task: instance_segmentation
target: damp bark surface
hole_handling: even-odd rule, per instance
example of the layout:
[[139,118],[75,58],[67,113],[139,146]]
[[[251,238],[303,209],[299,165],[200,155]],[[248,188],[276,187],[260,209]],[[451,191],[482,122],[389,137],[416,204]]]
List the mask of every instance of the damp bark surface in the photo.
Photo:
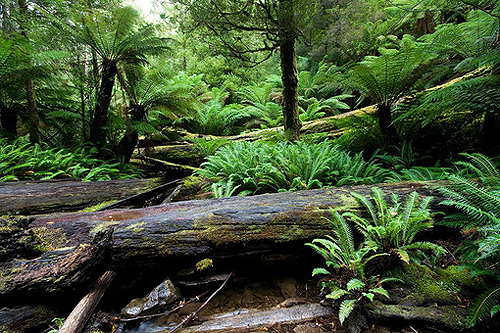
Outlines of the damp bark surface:
[[[354,192],[369,196],[372,186],[344,186],[344,187],[252,196],[178,202],[138,209],[116,209],[101,212],[58,214],[37,217],[31,225],[32,230],[43,228],[49,232],[53,231],[67,239],[66,247],[89,243],[97,232],[113,227],[113,243],[111,251],[113,265],[121,266],[133,263],[136,268],[154,265],[166,258],[204,257],[227,253],[233,254],[270,250],[278,244],[309,241],[314,238],[323,237],[331,232],[330,222],[323,217],[331,217],[330,207],[342,213],[348,211],[360,214],[361,208],[358,203],[349,193]],[[379,185],[385,193],[396,193],[403,197],[413,191],[425,196],[436,196],[435,202],[443,199],[436,190],[434,182],[405,182]]]
[[67,180],[33,181],[27,181],[0,183],[0,214],[36,214],[77,210],[103,202],[122,199],[148,190],[158,186],[166,182],[166,181],[160,178],[154,178],[150,179],[122,180],[91,182],[86,182]]

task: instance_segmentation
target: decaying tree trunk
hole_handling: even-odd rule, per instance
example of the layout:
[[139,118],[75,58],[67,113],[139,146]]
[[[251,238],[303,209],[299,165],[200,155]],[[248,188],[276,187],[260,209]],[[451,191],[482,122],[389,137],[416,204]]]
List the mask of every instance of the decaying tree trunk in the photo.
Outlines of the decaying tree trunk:
[[96,234],[93,240],[72,247],[57,249],[46,253],[38,258],[26,260],[14,259],[10,261],[0,263],[0,298],[5,301],[14,297],[34,297],[41,294],[58,293],[70,290],[75,286],[85,284],[94,279],[109,252],[111,244],[111,229]]
[[[261,251],[273,249],[276,243],[302,242],[331,233],[331,225],[323,216],[330,216],[330,207],[340,211],[359,212],[361,208],[355,199],[349,193],[353,191],[370,196],[371,186],[344,186],[344,187],[253,196],[179,202],[139,209],[120,209],[101,212],[64,214],[39,217],[31,224],[32,229],[46,228],[46,233],[56,232],[67,240],[66,247],[89,243],[96,232],[110,227],[114,228],[111,253],[113,265],[120,268],[130,264],[136,269],[143,267],[151,267],[163,261],[190,257],[209,257],[229,253],[233,255],[242,254],[256,250]],[[404,196],[414,190],[425,196],[431,195],[442,201],[442,197],[435,189],[436,182],[405,182],[378,185],[388,194],[394,193]]]
[[123,180],[92,182],[86,182],[63,180],[39,181],[27,181],[0,183],[0,214],[33,214],[48,213],[58,211],[74,211],[100,203],[113,200],[117,200],[134,195],[164,184],[166,180],[159,178],[151,179]]

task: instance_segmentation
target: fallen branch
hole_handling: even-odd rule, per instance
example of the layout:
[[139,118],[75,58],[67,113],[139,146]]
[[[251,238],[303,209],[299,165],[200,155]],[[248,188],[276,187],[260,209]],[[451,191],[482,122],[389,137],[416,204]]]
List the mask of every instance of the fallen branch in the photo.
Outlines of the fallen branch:
[[92,289],[77,305],[64,322],[64,323],[57,333],[78,333],[82,332],[100,300],[116,275],[116,273],[112,271],[106,271],[97,281]]
[[194,297],[187,301],[183,302],[174,308],[168,311],[160,313],[148,315],[138,316],[133,318],[129,318],[119,319],[120,322],[127,322],[145,319],[147,319],[168,315],[176,311],[193,302],[198,302],[204,295],[208,293],[209,292],[205,292],[201,294]]
[[172,333],[174,332],[185,324],[188,323],[194,319],[197,315],[210,301],[220,290],[222,290],[225,285],[231,277],[232,277],[233,273],[230,273],[227,277],[223,283],[202,305],[194,312],[185,317],[180,323],[167,333]]

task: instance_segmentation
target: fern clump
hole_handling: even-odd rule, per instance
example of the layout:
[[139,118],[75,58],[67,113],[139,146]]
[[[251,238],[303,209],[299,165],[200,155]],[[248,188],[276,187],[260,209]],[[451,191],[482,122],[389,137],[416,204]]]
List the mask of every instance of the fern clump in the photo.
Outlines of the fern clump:
[[[327,219],[331,222],[333,229],[333,235],[327,235],[325,239],[315,239],[310,243],[305,244],[312,248],[325,259],[327,268],[346,271],[351,278],[344,286],[330,280],[323,282],[323,288],[330,290],[326,297],[335,300],[342,300],[339,306],[339,319],[342,325],[358,304],[359,305],[366,299],[372,301],[376,295],[381,295],[389,298],[389,294],[382,284],[386,282],[399,280],[392,278],[385,278],[379,279],[377,275],[367,275],[365,269],[368,263],[381,255],[376,252],[376,247],[372,244],[368,242],[362,242],[356,247],[351,227],[341,214],[331,209],[333,219]],[[313,276],[319,274],[331,274],[329,270],[324,268],[317,268],[313,270]]]
[[492,160],[483,155],[477,154],[464,154],[469,160],[459,164],[469,171],[469,175],[478,177],[481,183],[471,181],[457,175],[451,176],[454,184],[440,189],[450,199],[441,203],[459,210],[457,214],[449,214],[443,223],[449,225],[465,228],[472,240],[462,247],[464,261],[462,265],[468,268],[473,276],[484,275],[494,282],[492,287],[484,291],[470,308],[466,326],[472,326],[480,320],[493,315],[500,310],[500,271],[499,267],[500,259],[500,173],[499,169]]
[[261,142],[235,142],[221,147],[213,156],[209,156],[198,173],[213,182],[219,182],[226,183],[230,181],[242,190],[248,190],[254,193],[274,192],[286,190],[301,190],[318,188],[329,185],[337,185],[371,183],[376,183],[384,177],[384,171],[376,162],[366,162],[360,154],[351,155],[343,151],[336,145],[327,141],[317,144],[299,142],[294,144],[282,142],[276,144]]
[[121,161],[103,161],[96,158],[82,149],[80,149],[75,152],[64,149],[44,149],[40,146],[36,144],[32,145],[20,139],[14,141],[0,140],[0,181],[16,180],[20,177],[31,179],[76,178],[80,178],[84,181],[138,178],[140,174],[139,170],[129,164],[122,163]]
[[[398,258],[401,262],[408,264],[418,251],[425,250],[431,250],[438,254],[445,252],[445,249],[433,243],[414,241],[416,234],[433,226],[428,207],[432,198],[428,197],[418,201],[416,192],[411,193],[403,203],[397,195],[392,194],[390,205],[386,201],[383,193],[379,188],[373,187],[371,199],[355,193],[351,193],[368,212],[368,217],[361,217],[349,212],[342,214],[332,210],[333,218],[329,220],[333,227],[333,236],[328,235],[325,239],[316,239],[307,244],[322,256],[326,261],[326,266],[330,269],[347,270],[352,277],[344,288],[329,280],[324,286],[331,291],[326,297],[337,300],[342,298],[339,315],[341,323],[346,319],[360,301],[365,298],[373,302],[375,295],[389,296],[387,290],[383,288],[382,283],[401,280],[390,277],[380,279],[378,274],[387,272]],[[362,237],[357,248],[349,221],[353,222]],[[313,275],[320,274],[330,274],[329,270],[322,268],[318,268],[313,271]]]
[[378,187],[373,187],[371,199],[356,193],[351,193],[367,211],[369,215],[368,219],[348,212],[343,215],[354,223],[359,231],[363,234],[365,241],[376,246],[377,251],[386,254],[392,259],[397,258],[408,264],[412,255],[422,250],[431,250],[440,255],[447,251],[442,247],[430,242],[414,242],[415,236],[420,232],[432,228],[433,224],[428,207],[433,197],[427,197],[418,202],[418,193],[412,192],[403,203],[397,195],[391,193],[391,204],[389,205],[385,200],[383,192]]

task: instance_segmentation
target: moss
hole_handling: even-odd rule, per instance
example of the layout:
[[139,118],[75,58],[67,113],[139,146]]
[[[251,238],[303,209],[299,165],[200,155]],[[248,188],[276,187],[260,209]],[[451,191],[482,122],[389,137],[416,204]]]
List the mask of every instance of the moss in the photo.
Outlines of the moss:
[[427,267],[410,262],[410,264],[405,264],[401,272],[394,274],[412,287],[413,291],[411,295],[407,296],[404,302],[408,304],[416,305],[433,303],[450,304],[456,304],[458,300],[457,293],[459,290],[455,284],[449,281],[442,280],[440,275],[434,272]]
[[452,265],[441,271],[440,274],[443,280],[450,284],[458,284],[462,286],[465,286],[473,288],[480,288],[484,287],[484,283],[481,279],[476,276],[473,276],[467,268],[460,266],[456,266]]
[[109,205],[118,201],[119,200],[111,200],[103,202],[102,202],[92,206],[86,208],[80,211],[83,212],[94,212],[98,211],[104,207]]
[[34,228],[33,229],[36,241],[36,245],[34,246],[34,250],[40,253],[44,253],[50,250],[63,247],[69,243],[65,233],[63,232],[61,228],[51,229],[44,227]]
[[145,230],[143,227],[147,225],[147,222],[143,221],[140,222],[132,224],[131,225],[126,227],[125,229],[130,230],[131,230],[135,233],[139,233]]
[[301,239],[303,239],[304,234],[303,229],[296,225],[290,226],[292,227],[287,228],[286,232],[282,234],[280,241],[284,242],[289,241]]
[[213,267],[213,260],[209,258],[205,258],[196,263],[195,267],[197,271],[202,271]]
[[106,231],[110,226],[116,225],[120,223],[119,221],[106,221],[104,222],[100,222],[95,225],[90,231],[90,235],[94,237],[97,233]]

